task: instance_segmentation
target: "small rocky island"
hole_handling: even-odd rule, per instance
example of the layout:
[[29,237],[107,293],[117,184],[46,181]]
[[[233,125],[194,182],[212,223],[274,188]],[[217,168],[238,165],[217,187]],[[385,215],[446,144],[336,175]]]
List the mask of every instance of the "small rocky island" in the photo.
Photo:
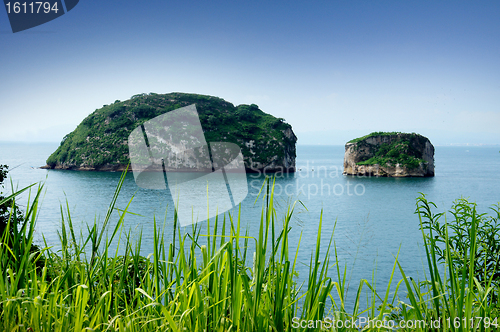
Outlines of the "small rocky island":
[[295,172],[296,145],[297,138],[293,132],[292,127],[281,118],[277,118],[260,110],[256,104],[235,106],[221,98],[204,95],[180,93],[161,94],[151,93],[135,95],[126,101],[116,101],[97,110],[85,118],[74,131],[65,136],[57,149],[47,160],[47,165],[42,168],[96,171],[123,171],[129,162],[128,137],[133,130],[147,121],[167,112],[195,104],[204,133],[207,142],[228,142],[237,144],[240,148],[243,156],[246,170],[250,172]]
[[413,133],[387,132],[375,132],[368,135],[347,142],[345,146],[344,167],[344,175],[376,176],[389,177],[425,177],[434,176],[434,148],[429,139],[421,135]]

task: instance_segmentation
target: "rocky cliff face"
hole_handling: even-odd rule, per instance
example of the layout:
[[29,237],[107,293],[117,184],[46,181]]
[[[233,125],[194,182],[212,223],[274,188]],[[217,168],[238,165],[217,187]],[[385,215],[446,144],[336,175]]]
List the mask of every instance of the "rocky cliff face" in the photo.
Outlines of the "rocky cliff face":
[[[190,105],[195,104],[206,141],[211,142],[228,142],[237,144],[241,149],[247,171],[254,172],[295,172],[296,144],[297,139],[290,125],[284,122],[284,119],[277,118],[260,110],[256,104],[236,106],[218,97],[182,93],[158,94],[138,94],[125,102],[117,101],[93,112],[71,133],[65,136],[58,149],[47,160],[47,165],[43,168],[60,169],[106,171],[123,171],[129,162],[128,137],[135,128],[164,113]],[[165,160],[168,171],[170,160]],[[175,143],[170,142],[170,146],[175,148]]]
[[269,142],[267,142],[265,148],[275,149],[277,148],[284,153],[269,155],[264,160],[257,152],[258,148],[254,140],[251,140],[246,142],[240,141],[240,146],[244,146],[241,151],[249,151],[243,154],[245,163],[247,166],[247,171],[254,172],[295,172],[295,163],[296,155],[295,144],[297,138],[290,127],[286,129],[282,130],[283,137],[280,141],[274,138]]
[[344,170],[345,175],[377,176],[400,177],[419,177],[434,176],[434,148],[430,141],[426,137],[416,134],[394,133],[373,133],[364,137],[350,141],[345,145]]

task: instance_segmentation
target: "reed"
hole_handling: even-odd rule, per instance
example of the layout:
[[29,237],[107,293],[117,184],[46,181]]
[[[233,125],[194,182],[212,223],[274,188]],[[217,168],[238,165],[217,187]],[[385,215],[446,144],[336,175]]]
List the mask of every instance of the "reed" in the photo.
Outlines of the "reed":
[[[141,236],[134,240],[130,232],[122,226],[130,204],[120,210],[115,205],[125,178],[124,171],[103,222],[88,226],[85,235],[75,230],[69,209],[61,209],[60,245],[57,250],[46,245],[40,250],[32,251],[34,228],[43,185],[36,189],[22,221],[17,220],[14,212],[9,220],[8,228],[12,227],[17,231],[4,233],[0,247],[0,331],[287,331],[318,331],[391,330],[389,322],[420,319],[428,323],[439,318],[453,322],[456,318],[491,317],[494,304],[491,296],[495,283],[490,280],[477,281],[473,263],[455,270],[451,251],[447,251],[443,269],[436,253],[439,245],[426,230],[422,220],[436,218],[424,196],[416,202],[427,256],[430,279],[420,283],[405,275],[396,256],[389,285],[379,294],[373,281],[360,280],[352,307],[346,307],[347,290],[346,271],[338,261],[332,235],[321,255],[322,214],[319,223],[316,246],[311,253],[306,283],[297,284],[297,248],[289,248],[290,223],[297,203],[289,205],[285,212],[278,215],[275,206],[272,179],[266,179],[261,195],[263,203],[258,236],[254,237],[242,232],[240,211],[215,218],[207,223],[206,231],[194,225],[190,233],[175,229],[176,239],[173,243],[164,238],[165,223],[159,224],[154,217],[154,251],[147,257],[141,256]],[[404,278],[396,284],[396,292],[391,292],[394,274],[398,268]],[[483,325],[476,331],[495,331],[496,327]],[[475,260],[474,241],[468,259]],[[347,321],[359,323],[357,327],[345,327]],[[367,305],[360,303],[365,294],[369,297]],[[428,327],[401,330],[429,331]],[[111,242],[118,243],[113,251],[109,250]],[[449,330],[464,331],[469,329],[453,327]],[[472,237],[478,231],[471,229]]]
[[[439,322],[439,327],[427,330],[443,331],[479,331],[498,330],[500,322],[498,318],[498,304],[497,299],[499,276],[497,269],[499,259],[498,255],[493,263],[483,257],[491,257],[492,250],[498,250],[500,227],[496,226],[500,220],[500,211],[498,206],[491,208],[496,213],[485,223],[480,222],[487,214],[479,214],[476,209],[476,204],[469,202],[463,198],[456,201],[452,207],[451,214],[454,218],[450,223],[447,219],[447,215],[443,213],[435,213],[431,210],[437,206],[433,203],[427,201],[423,193],[417,200],[417,208],[426,254],[429,278],[420,284],[405,275],[403,270],[398,263],[402,275],[408,291],[409,304],[401,303],[402,316],[405,320],[418,319],[424,320],[429,323],[434,322]],[[484,246],[486,239],[479,235],[488,229],[493,232],[487,235],[487,243],[493,247]],[[464,230],[465,234],[458,231],[461,225],[467,225]],[[439,218],[445,217],[445,222],[440,225]]]

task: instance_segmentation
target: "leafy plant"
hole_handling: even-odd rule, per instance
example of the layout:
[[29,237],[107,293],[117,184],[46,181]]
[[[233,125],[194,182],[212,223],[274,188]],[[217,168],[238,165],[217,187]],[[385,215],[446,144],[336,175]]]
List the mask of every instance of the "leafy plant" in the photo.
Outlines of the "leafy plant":
[[[453,218],[451,222],[441,220],[446,215],[442,213],[432,214],[430,208],[433,204],[424,204],[419,207],[419,211],[425,218],[422,223],[423,229],[427,231],[427,239],[433,246],[439,261],[444,263],[448,257],[454,270],[475,270],[473,278],[483,285],[489,283],[493,288],[490,294],[496,302],[500,285],[500,205],[496,205],[490,208],[494,215],[478,212],[476,203],[469,202],[466,198],[460,198],[454,202],[449,212]],[[475,252],[470,251],[475,247]]]
[[[4,236],[4,232],[7,228],[9,221],[12,222],[13,226],[9,227],[10,233],[9,235],[11,236],[15,234],[17,230],[17,226],[22,223],[25,219],[19,207],[15,202],[14,197],[15,199],[16,194],[5,197],[2,191],[1,191],[4,187],[4,182],[7,177],[9,167],[6,165],[0,165],[0,236]],[[7,239],[10,237],[6,235]]]
[[[456,218],[441,224],[437,222],[446,214],[440,213],[435,214],[431,209],[437,205],[428,201],[423,194],[417,200],[417,208],[426,254],[428,271],[431,277],[419,283],[406,275],[398,262],[407,290],[408,304],[401,300],[400,315],[405,321],[414,320],[425,321],[425,327],[419,330],[440,331],[482,331],[497,330],[500,325],[498,314],[498,303],[496,298],[490,296],[498,287],[492,283],[493,277],[480,279],[476,277],[481,274],[493,276],[496,272],[496,266],[482,266],[481,252],[488,249],[481,247],[481,234],[485,229],[481,229],[484,225],[477,222],[478,215],[474,205],[463,199],[456,201],[451,214]],[[463,224],[465,220],[470,220],[470,228],[467,232],[467,239],[462,240],[452,234],[452,229]],[[468,247],[456,244],[468,242]],[[456,248],[460,251],[458,257]]]

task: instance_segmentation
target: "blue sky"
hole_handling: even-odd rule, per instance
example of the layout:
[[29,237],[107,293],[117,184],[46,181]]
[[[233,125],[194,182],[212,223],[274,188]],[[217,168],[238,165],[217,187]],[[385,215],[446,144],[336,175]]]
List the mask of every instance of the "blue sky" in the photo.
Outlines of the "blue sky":
[[429,137],[434,144],[470,143],[500,144],[500,1],[467,2],[463,1],[283,1],[169,1],[161,0],[139,1],[81,1],[72,11],[46,24],[15,34],[10,29],[6,11],[0,8],[0,141],[59,141],[93,111],[118,99],[125,100],[138,93],[188,92],[218,96],[234,104],[255,103],[264,111],[287,120],[299,138],[298,144],[344,144],[347,140],[375,131],[417,132]]

